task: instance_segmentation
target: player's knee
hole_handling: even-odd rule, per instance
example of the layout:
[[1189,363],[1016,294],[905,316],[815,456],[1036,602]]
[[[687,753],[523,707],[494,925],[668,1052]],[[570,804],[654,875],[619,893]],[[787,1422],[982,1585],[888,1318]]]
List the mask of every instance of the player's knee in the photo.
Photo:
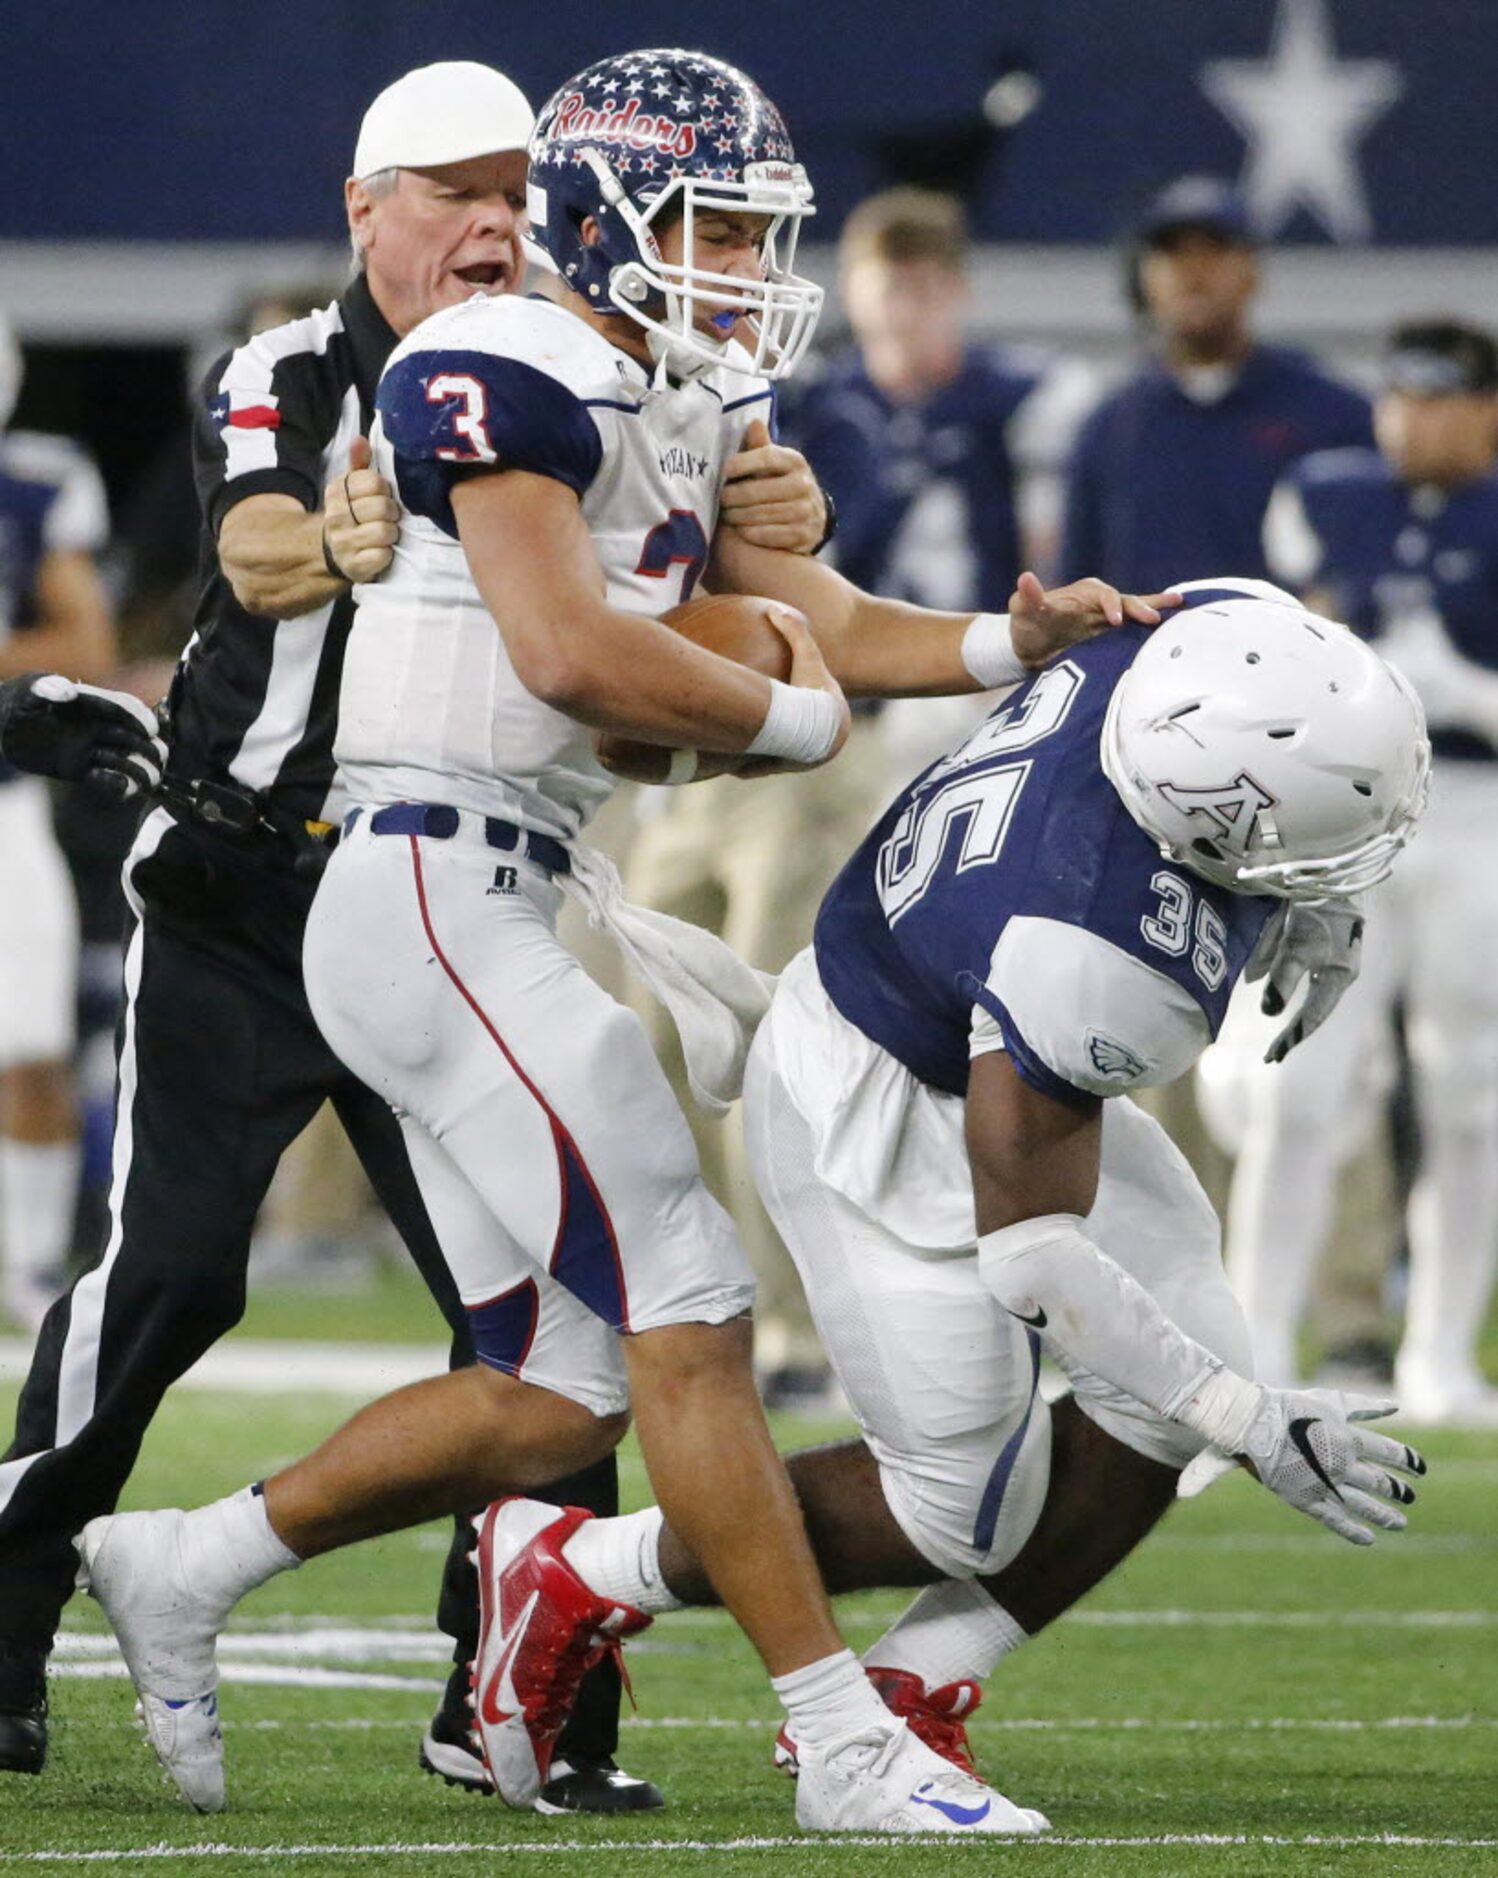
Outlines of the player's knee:
[[1038,1520],[1049,1484],[1051,1435],[1049,1408],[1037,1395],[1023,1424],[999,1440],[967,1443],[910,1460],[885,1455],[880,1464],[881,1485],[891,1513],[914,1548],[945,1577],[965,1579],[1002,1570],[1019,1553]]
[[546,1485],[561,1476],[594,1464],[613,1451],[630,1427],[629,1411],[617,1405],[616,1393],[594,1395],[583,1387],[569,1394],[561,1388],[519,1378],[509,1371],[480,1362],[466,1374],[476,1408],[492,1431],[494,1442],[507,1456],[506,1471],[516,1491]]

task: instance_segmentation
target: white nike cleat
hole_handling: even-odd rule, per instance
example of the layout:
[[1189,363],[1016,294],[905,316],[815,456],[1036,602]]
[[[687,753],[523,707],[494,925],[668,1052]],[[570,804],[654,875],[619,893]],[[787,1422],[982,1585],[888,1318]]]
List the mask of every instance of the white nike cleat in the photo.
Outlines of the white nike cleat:
[[1033,1836],[1049,1829],[1049,1820],[1039,1811],[1018,1806],[922,1744],[903,1721],[892,1718],[889,1727],[869,1727],[821,1749],[799,1747],[796,1816],[802,1828],[819,1831],[915,1834]]
[[175,1701],[143,1693],[136,1705],[136,1716],[169,1781],[200,1814],[222,1812],[226,1802],[223,1748],[216,1693],[192,1699]]
[[182,1551],[183,1512],[168,1510],[103,1516],[90,1522],[75,1542],[82,1561],[78,1584],[97,1600],[108,1617],[140,1699],[140,1714],[150,1746],[185,1799],[200,1812],[220,1811],[225,1803],[222,1737],[218,1726],[216,1641],[231,1605],[203,1594],[194,1584]]

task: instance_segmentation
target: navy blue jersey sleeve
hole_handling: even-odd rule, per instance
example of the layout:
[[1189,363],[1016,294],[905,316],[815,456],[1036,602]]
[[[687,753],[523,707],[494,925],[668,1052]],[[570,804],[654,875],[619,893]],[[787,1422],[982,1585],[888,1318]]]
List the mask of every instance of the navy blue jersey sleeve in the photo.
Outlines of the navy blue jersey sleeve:
[[553,478],[581,497],[595,478],[602,460],[602,440],[586,404],[557,379],[524,362],[477,350],[415,352],[395,361],[381,381],[376,401],[385,436],[395,453],[398,485],[404,505],[457,538],[450,497],[454,483],[477,470],[510,467]]

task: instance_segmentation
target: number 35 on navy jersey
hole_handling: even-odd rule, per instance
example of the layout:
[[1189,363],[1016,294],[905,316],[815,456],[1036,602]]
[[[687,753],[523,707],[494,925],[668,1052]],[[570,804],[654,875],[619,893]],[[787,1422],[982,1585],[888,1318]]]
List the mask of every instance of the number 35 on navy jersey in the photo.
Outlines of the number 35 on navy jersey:
[[846,1017],[933,1086],[961,1094],[966,1088],[974,1022],[997,1028],[1020,1074],[1049,1093],[1107,1095],[1173,1079],[1187,1068],[1219,1027],[1231,991],[1272,908],[1270,902],[1217,888],[1167,861],[1129,816],[1103,773],[1098,754],[1101,724],[1114,686],[1143,640],[1143,630],[1127,628],[1091,640],[1020,688],[958,750],[926,771],[893,804],[828,892],[816,929],[817,964],[830,996]]

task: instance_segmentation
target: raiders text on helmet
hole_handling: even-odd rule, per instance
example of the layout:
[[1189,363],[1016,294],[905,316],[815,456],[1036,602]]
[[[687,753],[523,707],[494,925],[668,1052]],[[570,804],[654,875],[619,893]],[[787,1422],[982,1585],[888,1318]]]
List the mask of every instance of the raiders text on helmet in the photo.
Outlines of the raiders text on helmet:
[[[777,379],[792,371],[810,342],[822,301],[822,290],[793,271],[799,224],[813,212],[811,188],[775,106],[743,72],[703,53],[666,48],[605,59],[564,84],[541,109],[531,146],[529,204],[532,237],[567,284],[600,310],[623,313],[648,330],[654,355],[677,377],[720,366]],[[708,212],[767,216],[760,280],[747,280],[694,266],[693,223]],[[679,213],[685,223],[683,264],[666,264],[655,232]],[[590,217],[599,225],[598,243],[584,242],[581,225]],[[713,331],[701,331],[697,314],[707,309]]]

